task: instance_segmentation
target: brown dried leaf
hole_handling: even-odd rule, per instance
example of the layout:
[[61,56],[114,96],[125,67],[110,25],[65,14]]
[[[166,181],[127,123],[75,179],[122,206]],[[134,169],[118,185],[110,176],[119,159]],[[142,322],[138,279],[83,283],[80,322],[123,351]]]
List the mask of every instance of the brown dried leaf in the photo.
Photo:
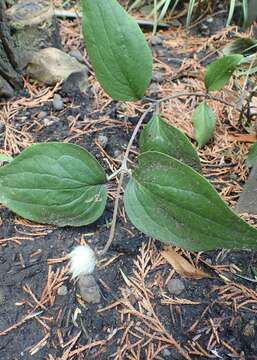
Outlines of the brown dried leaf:
[[200,278],[209,277],[209,275],[201,270],[195,267],[187,260],[185,258],[170,247],[165,247],[161,252],[162,255],[167,261],[175,270],[176,272],[182,276],[186,277],[195,278]]

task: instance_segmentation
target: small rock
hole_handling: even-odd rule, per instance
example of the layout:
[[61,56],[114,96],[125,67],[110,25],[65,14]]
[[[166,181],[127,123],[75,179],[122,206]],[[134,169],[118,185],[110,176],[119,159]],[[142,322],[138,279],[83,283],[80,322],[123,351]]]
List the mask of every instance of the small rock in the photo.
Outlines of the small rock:
[[169,280],[168,285],[167,283],[168,291],[173,295],[179,295],[184,291],[185,287],[183,281],[177,278],[175,279],[173,279]]
[[204,36],[209,36],[210,34],[210,30],[208,26],[208,25],[203,23],[202,25],[201,23],[200,30],[201,34]]
[[108,143],[108,137],[104,135],[100,135],[97,137],[97,141],[102,148],[105,149]]
[[48,118],[44,118],[43,121],[43,125],[46,127],[53,125],[55,122],[55,120]]
[[123,152],[117,149],[114,151],[114,158],[119,161],[123,161],[124,156]]
[[55,111],[60,111],[62,110],[64,106],[62,97],[58,94],[55,94],[53,100],[53,107]]
[[69,53],[69,55],[73,57],[81,63],[84,63],[84,61],[83,57],[81,53],[78,49],[72,49]]
[[207,18],[206,21],[207,22],[210,24],[214,22],[214,18],[210,16],[210,17]]
[[59,296],[63,296],[67,295],[68,291],[67,287],[64,285],[63,285],[59,287],[57,291],[57,293]]
[[169,357],[170,359],[171,351],[169,349],[165,348],[162,352],[163,356],[165,357]]
[[254,337],[255,335],[255,328],[254,324],[249,323],[247,324],[246,325],[243,330],[243,335],[247,337]]
[[100,303],[101,297],[100,290],[98,284],[97,284],[93,275],[84,275],[79,278],[78,287],[79,285],[80,294],[83,300],[88,303],[96,304]]
[[86,67],[83,71],[75,72],[71,74],[70,75],[63,83],[62,86],[62,90],[70,97],[74,96],[77,92],[85,92],[88,90],[89,86],[87,71]]
[[164,74],[160,72],[154,72],[152,78],[153,81],[160,83],[164,80]]
[[162,40],[160,37],[155,35],[156,36],[152,36],[150,40],[151,45],[154,46],[161,45],[163,41]]
[[65,80],[73,74],[77,74],[81,77],[87,77],[87,67],[79,62],[75,58],[56,48],[44,48],[34,53],[29,63],[26,68],[26,72],[30,77],[34,79],[45,83],[48,85],[55,85],[57,82]]
[[5,79],[0,76],[0,98],[4,97],[5,98],[9,98],[14,96],[14,91],[13,89],[8,83]]
[[48,113],[44,111],[40,111],[42,112],[39,112],[37,117],[39,118],[37,119],[42,119],[46,117],[47,117]]
[[150,95],[154,95],[158,93],[159,89],[159,88],[157,83],[153,83],[149,86],[149,90],[148,90]]

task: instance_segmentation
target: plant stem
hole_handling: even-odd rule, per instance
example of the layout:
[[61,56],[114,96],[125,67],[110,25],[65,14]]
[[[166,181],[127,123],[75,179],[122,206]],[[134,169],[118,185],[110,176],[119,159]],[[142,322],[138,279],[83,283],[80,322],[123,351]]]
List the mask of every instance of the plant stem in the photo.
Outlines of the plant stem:
[[228,106],[233,107],[235,108],[236,106],[218,97],[213,96],[207,93],[185,92],[183,93],[178,93],[174,95],[168,96],[164,98],[160,99],[145,98],[146,100],[160,104],[160,103],[168,101],[176,98],[183,97],[187,97],[191,96],[198,97],[203,97],[208,99],[217,101],[222,103]]
[[104,248],[101,252],[100,255],[104,255],[109,249],[112,243],[114,238],[117,220],[117,218],[119,206],[120,195],[124,178],[124,176],[128,171],[127,164],[130,151],[136,136],[143,122],[146,117],[153,109],[153,105],[150,105],[148,109],[143,113],[138,122],[133,132],[127,147],[121,167],[113,175],[116,173],[116,175],[120,173],[120,176],[117,189],[115,201],[113,214],[112,223],[108,240]]

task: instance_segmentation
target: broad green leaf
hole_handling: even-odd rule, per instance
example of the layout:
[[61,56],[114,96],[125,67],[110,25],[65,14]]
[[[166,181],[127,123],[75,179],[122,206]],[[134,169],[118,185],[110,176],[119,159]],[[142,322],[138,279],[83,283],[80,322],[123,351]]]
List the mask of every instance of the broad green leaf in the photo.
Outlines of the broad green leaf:
[[0,168],[0,202],[11,210],[23,217],[33,221],[61,226],[69,225],[76,226],[86,225],[93,222],[100,217],[103,212],[106,203],[107,195],[107,191],[105,186],[106,178],[104,171],[95,158],[82,148],[76,145],[63,143],[43,143],[33,145],[26,149],[9,164]]
[[9,163],[14,160],[13,159],[11,156],[4,154],[0,154],[0,163],[4,162],[8,162]]
[[215,128],[216,121],[215,119],[215,115],[212,109],[208,106],[206,102],[204,101],[196,108],[193,114],[194,136],[197,142],[200,147],[204,146],[210,139],[213,135]]
[[208,66],[206,71],[204,80],[207,91],[217,91],[221,89],[229,80],[238,65],[243,58],[243,55],[235,54],[237,55],[226,55],[218,59],[213,62]]
[[189,250],[200,251],[222,248],[232,249],[237,248],[257,248],[257,231],[241,219],[225,204],[211,184],[198,173],[188,166],[177,160],[167,155],[151,151],[139,155],[139,165],[133,173],[125,191],[125,208],[128,216],[134,226],[147,235],[166,243],[181,247]]
[[141,134],[139,143],[140,145],[140,153],[151,151],[156,151],[167,154],[193,167],[197,171],[201,172],[201,167],[200,160],[197,153],[188,139],[181,131],[166,122],[157,116],[153,116],[153,117],[145,127]]
[[88,55],[95,72],[98,80],[106,92],[115,100],[135,100],[143,96],[150,82],[152,75],[152,55],[143,34],[134,19],[128,15],[119,3],[115,0],[82,0],[83,10],[83,29]]
[[257,142],[253,144],[250,148],[247,158],[246,163],[248,167],[251,167],[256,163],[257,159]]

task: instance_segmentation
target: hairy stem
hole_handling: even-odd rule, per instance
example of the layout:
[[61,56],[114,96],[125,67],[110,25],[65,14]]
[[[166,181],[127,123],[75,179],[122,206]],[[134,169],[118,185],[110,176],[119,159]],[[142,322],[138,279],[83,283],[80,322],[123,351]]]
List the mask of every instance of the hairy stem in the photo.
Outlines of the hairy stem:
[[133,132],[127,147],[121,167],[119,170],[120,176],[117,189],[115,201],[113,214],[112,223],[108,240],[104,248],[101,253],[101,255],[104,255],[109,249],[112,243],[114,238],[117,220],[119,205],[120,196],[123,182],[125,174],[128,172],[127,164],[130,151],[134,141],[143,122],[146,117],[153,109],[153,105],[150,105],[148,109],[143,113],[138,122]]
[[235,105],[224,100],[218,97],[213,96],[207,93],[203,93],[199,92],[198,93],[194,92],[185,92],[181,93],[178,93],[174,95],[168,96],[164,98],[161,99],[145,98],[147,100],[159,104],[176,98],[193,96],[196,97],[203,97],[207,99],[214,100],[224,104],[228,106],[236,108],[236,105]]

